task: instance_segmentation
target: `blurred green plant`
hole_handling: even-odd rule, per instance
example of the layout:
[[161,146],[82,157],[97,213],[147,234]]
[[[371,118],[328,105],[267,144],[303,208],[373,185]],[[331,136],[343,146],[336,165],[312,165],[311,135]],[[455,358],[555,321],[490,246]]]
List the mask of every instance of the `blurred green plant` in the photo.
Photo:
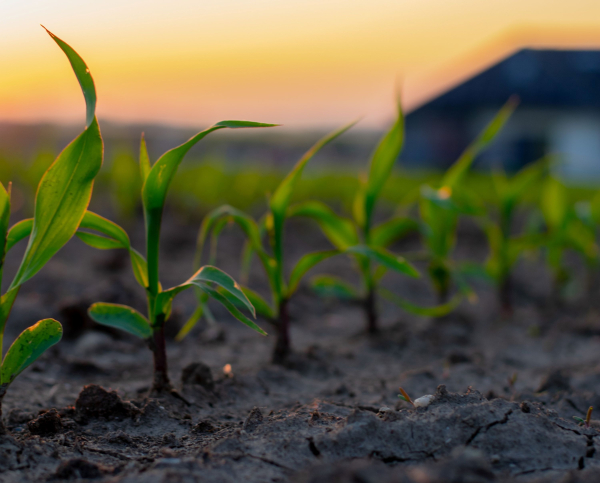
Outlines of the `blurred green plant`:
[[596,230],[597,224],[600,219],[600,199],[597,195],[589,204],[578,204],[579,211],[569,198],[569,192],[563,183],[553,176],[549,176],[544,183],[540,205],[546,227],[545,238],[546,258],[553,277],[553,300],[558,304],[562,299],[564,289],[571,276],[565,264],[564,255],[567,250],[572,250],[581,255],[590,271],[595,271],[598,264],[598,246],[596,242]]
[[48,31],[51,37],[66,55],[82,89],[86,103],[86,126],[84,131],[68,145],[45,172],[37,188],[33,218],[23,220],[8,229],[11,207],[11,185],[6,189],[0,183],[0,237],[3,241],[0,248],[0,280],[6,255],[15,244],[28,236],[28,244],[20,266],[8,289],[0,298],[0,358],[2,362],[0,369],[0,432],[6,432],[1,420],[1,408],[2,400],[9,386],[20,373],[36,360],[50,347],[59,342],[62,336],[62,325],[54,319],[43,319],[21,333],[12,344],[2,360],[3,339],[7,321],[21,286],[36,274],[74,235],[87,208],[91,195],[95,178],[102,164],[103,154],[103,143],[95,115],[96,95],[93,79],[84,61],[70,46]]
[[541,246],[544,241],[541,234],[524,232],[516,235],[513,232],[514,217],[517,210],[533,187],[541,183],[548,172],[549,160],[544,158],[526,166],[509,178],[504,171],[497,170],[492,174],[494,193],[496,199],[492,209],[487,211],[483,219],[483,226],[488,239],[490,251],[485,267],[486,273],[495,283],[501,309],[505,316],[511,315],[513,311],[513,306],[511,298],[511,274],[513,267],[521,255],[527,250],[535,250]]
[[255,316],[255,309],[237,284],[229,275],[215,267],[209,265],[199,268],[186,282],[164,291],[159,281],[159,247],[162,218],[167,194],[172,180],[186,153],[196,144],[210,133],[222,129],[270,127],[275,125],[243,121],[222,121],[197,134],[181,145],[168,151],[151,166],[143,135],[140,150],[140,168],[142,183],[141,195],[144,212],[146,241],[146,258],[131,246],[129,236],[120,226],[88,210],[82,222],[80,228],[96,231],[102,236],[81,230],[76,235],[86,244],[99,249],[128,249],[136,280],[146,292],[147,304],[147,317],[129,306],[99,302],[89,308],[89,316],[99,324],[118,328],[145,340],[154,354],[154,372],[151,392],[156,394],[173,391],[168,375],[164,327],[171,314],[172,304],[176,295],[192,286],[224,305],[235,318],[261,334],[266,335],[264,331],[237,308],[239,304]]
[[421,186],[419,202],[420,219],[420,230],[428,256],[428,271],[440,304],[448,303],[450,289],[454,281],[460,290],[472,299],[474,295],[464,280],[463,267],[452,260],[451,255],[455,245],[458,220],[461,215],[480,215],[484,212],[481,203],[468,189],[463,182],[475,159],[495,138],[513,113],[518,103],[517,98],[511,98],[499,111],[488,125],[466,149],[456,162],[451,166],[436,186],[426,185]]
[[340,278],[329,275],[322,275],[312,278],[312,289],[322,296],[332,296],[357,302],[362,306],[365,316],[367,332],[373,335],[379,331],[379,320],[377,308],[377,296],[378,292],[407,311],[421,315],[441,316],[453,309],[453,304],[430,308],[419,307],[384,289],[379,289],[381,279],[389,268],[412,277],[418,277],[419,273],[405,260],[389,251],[387,247],[418,228],[417,222],[405,216],[395,216],[381,223],[375,225],[373,221],[377,202],[400,154],[404,140],[404,119],[400,103],[397,102],[397,120],[379,142],[370,159],[368,174],[362,178],[354,199],[352,220],[337,215],[333,210],[323,203],[315,201],[309,201],[292,206],[289,211],[289,216],[303,216],[314,220],[320,227],[323,233],[336,248],[351,255],[360,277],[360,287],[357,289]]
[[[416,273],[414,269],[404,260],[382,249],[378,250],[365,245],[361,245],[342,227],[338,238],[348,235],[353,243],[345,243],[347,239],[336,245],[336,249],[311,253],[302,257],[294,267],[288,279],[284,275],[284,255],[283,236],[286,219],[291,216],[313,216],[316,210],[323,215],[323,205],[311,202],[289,207],[291,197],[306,165],[320,149],[352,127],[352,123],[319,140],[300,160],[293,169],[279,185],[270,200],[267,214],[257,224],[251,217],[240,211],[228,206],[222,207],[212,212],[205,218],[199,235],[198,252],[200,257],[207,238],[212,231],[212,257],[215,253],[218,235],[228,221],[237,223],[246,235],[247,243],[242,260],[246,274],[252,257],[255,253],[263,265],[269,281],[272,302],[268,302],[255,292],[247,288],[243,288],[260,315],[271,321],[277,329],[277,339],[274,349],[272,361],[278,364],[286,364],[291,353],[288,306],[289,300],[297,289],[302,278],[309,270],[319,263],[335,255],[342,253],[358,254],[367,259],[373,259],[390,268],[405,272]],[[202,299],[198,310],[182,330],[179,337],[185,336],[197,321],[203,311]],[[267,247],[262,244],[266,235]]]

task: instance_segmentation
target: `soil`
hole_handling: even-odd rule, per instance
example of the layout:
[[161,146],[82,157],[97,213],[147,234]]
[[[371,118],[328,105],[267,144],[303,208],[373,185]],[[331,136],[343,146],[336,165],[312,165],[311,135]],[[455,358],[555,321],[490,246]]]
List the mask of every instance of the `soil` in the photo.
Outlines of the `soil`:
[[[191,291],[176,299],[173,319],[167,323],[169,374],[177,392],[152,399],[147,396],[152,379],[152,354],[140,340],[93,325],[84,311],[94,301],[125,303],[144,310],[144,298],[122,253],[94,251],[74,239],[21,291],[7,328],[6,343],[37,319],[53,316],[65,323],[65,339],[26,371],[10,387],[4,399],[4,420],[10,434],[0,437],[0,482],[90,481],[105,482],[341,482],[415,483],[458,482],[600,482],[599,426],[593,421],[590,428],[580,427],[572,416],[584,417],[589,405],[600,409],[600,314],[592,298],[576,297],[583,289],[574,285],[564,304],[552,299],[551,279],[541,260],[526,260],[518,266],[512,288],[515,306],[512,318],[503,318],[492,287],[477,285],[478,304],[465,303],[454,313],[441,319],[425,319],[409,315],[380,300],[381,332],[367,336],[362,310],[351,303],[318,299],[304,284],[289,304],[294,355],[286,367],[270,364],[273,337],[261,337],[215,306],[216,326],[201,324],[180,344],[171,338],[195,306]],[[196,232],[192,225],[170,219],[165,224],[161,270],[163,287],[178,284],[190,275]],[[294,261],[305,251],[328,248],[326,242],[307,225],[292,225],[287,237],[289,258]],[[416,303],[435,303],[428,281],[389,275],[386,286]],[[482,260],[486,254],[485,241],[473,227],[462,226],[456,257]],[[217,265],[237,276],[241,239],[234,229],[224,235]],[[356,279],[350,260],[338,256],[318,270]],[[401,385],[413,398],[433,394],[431,405],[415,408],[397,397]],[[264,293],[265,279],[257,265],[250,284]],[[412,252],[419,247],[418,239],[408,239],[396,249]],[[7,274],[16,268],[19,247],[7,262]],[[582,268],[573,260],[573,270],[583,278]],[[267,331],[275,332],[265,321],[259,321]]]

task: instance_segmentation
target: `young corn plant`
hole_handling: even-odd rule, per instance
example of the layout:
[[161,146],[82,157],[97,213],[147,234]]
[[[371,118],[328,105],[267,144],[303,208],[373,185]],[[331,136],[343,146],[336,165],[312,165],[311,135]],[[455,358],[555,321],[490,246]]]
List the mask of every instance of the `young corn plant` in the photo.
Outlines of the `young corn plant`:
[[[290,199],[306,165],[320,149],[348,130],[354,124],[350,124],[334,132],[320,140],[305,154],[277,188],[270,199],[268,212],[258,223],[248,215],[234,208],[227,206],[216,209],[205,218],[199,234],[198,243],[198,255],[201,256],[203,248],[209,234],[213,233],[213,249],[219,233],[228,221],[238,224],[247,238],[247,248],[244,255],[244,264],[247,266],[252,254],[256,254],[266,272],[270,286],[272,301],[268,302],[251,289],[244,287],[244,292],[255,307],[258,313],[269,321],[276,327],[277,337],[271,361],[277,364],[287,364],[291,353],[290,324],[288,309],[289,300],[297,289],[301,280],[308,270],[324,260],[343,252],[364,254],[364,256],[374,258],[392,268],[407,271],[414,271],[407,262],[383,251],[377,251],[365,246],[351,246],[343,245],[343,249],[336,249],[311,253],[302,257],[292,270],[290,276],[286,278],[284,274],[284,251],[283,236],[285,221],[289,216],[299,214],[296,210],[289,207]],[[197,321],[196,316],[183,328],[182,336],[186,334]],[[197,315],[201,314],[202,303]],[[266,238],[266,246],[262,242]]]
[[496,213],[489,211],[483,219],[483,224],[490,248],[490,253],[485,266],[486,274],[495,282],[498,300],[502,311],[506,316],[510,316],[514,310],[511,297],[511,273],[513,267],[521,255],[527,250],[536,250],[543,242],[540,234],[532,233],[513,234],[513,221],[515,213],[523,199],[534,186],[539,184],[547,174],[548,168],[548,160],[544,158],[537,162],[527,165],[510,178],[502,171],[495,171],[492,176],[495,198]]
[[491,143],[511,116],[517,105],[517,98],[511,98],[500,110],[478,137],[470,144],[460,157],[448,170],[437,187],[426,185],[421,188],[419,206],[421,220],[420,229],[429,260],[428,271],[440,304],[447,303],[453,282],[459,286],[460,290],[472,296],[474,295],[462,279],[461,267],[450,258],[456,242],[456,233],[459,216],[463,214],[472,215],[481,214],[481,209],[467,191],[462,182],[478,154]]
[[370,159],[368,175],[363,178],[354,200],[353,219],[344,218],[338,215],[322,202],[309,201],[292,206],[289,211],[290,216],[302,216],[310,218],[317,222],[324,234],[337,249],[350,254],[354,262],[360,277],[360,285],[358,289],[337,277],[326,275],[316,276],[312,282],[313,289],[318,293],[357,302],[362,306],[365,316],[367,333],[372,334],[379,332],[379,320],[377,308],[378,292],[407,311],[421,315],[441,316],[452,309],[451,305],[429,308],[417,306],[380,287],[380,282],[387,270],[391,269],[412,277],[418,277],[419,273],[404,259],[395,255],[386,248],[410,232],[418,228],[418,224],[410,218],[395,216],[379,224],[374,224],[373,219],[377,202],[399,156],[404,142],[404,116],[399,101],[397,107],[397,117],[393,125],[379,142]]
[[11,185],[6,189],[0,183],[0,273],[0,280],[5,259],[11,248],[19,241],[29,236],[28,244],[20,266],[8,289],[0,298],[0,358],[2,362],[0,368],[0,432],[5,432],[1,419],[1,404],[8,388],[18,375],[38,358],[50,347],[59,342],[62,336],[62,325],[54,319],[43,319],[21,333],[2,358],[3,337],[9,315],[21,286],[36,274],[74,235],[86,211],[91,196],[94,179],[101,167],[103,156],[103,144],[97,120],[95,116],[96,94],[93,80],[83,59],[65,42],[48,32],[51,37],[66,55],[82,89],[86,103],[86,126],[84,131],[68,145],[46,171],[38,185],[35,201],[33,218],[20,221],[8,229],[11,205]]
[[553,275],[553,300],[558,304],[562,299],[563,291],[570,278],[570,274],[564,262],[564,256],[567,250],[572,250],[580,254],[589,267],[596,268],[598,261],[598,247],[596,241],[595,227],[585,220],[582,212],[579,217],[574,204],[570,203],[568,189],[555,177],[549,176],[544,183],[541,200],[541,209],[546,227],[545,242],[547,263]]
[[[88,210],[84,217],[77,235],[83,242],[97,249],[128,249],[136,280],[146,292],[147,310],[146,316],[128,306],[101,302],[93,304],[89,309],[89,316],[99,324],[118,328],[145,340],[153,353],[154,363],[154,373],[151,394],[173,392],[168,375],[164,326],[170,316],[173,300],[177,294],[193,286],[224,305],[235,318],[261,334],[266,335],[264,331],[237,308],[241,306],[255,316],[255,309],[237,283],[229,275],[217,268],[209,265],[200,267],[186,282],[165,290],[159,282],[159,244],[163,211],[169,186],[186,153],[196,144],[210,133],[222,129],[270,127],[275,125],[243,121],[222,121],[197,134],[181,145],[166,152],[151,166],[144,137],[142,136],[140,151],[140,169],[142,180],[141,198],[145,217],[146,257],[134,249],[126,232],[118,225]],[[85,230],[91,230],[101,233],[99,235]]]

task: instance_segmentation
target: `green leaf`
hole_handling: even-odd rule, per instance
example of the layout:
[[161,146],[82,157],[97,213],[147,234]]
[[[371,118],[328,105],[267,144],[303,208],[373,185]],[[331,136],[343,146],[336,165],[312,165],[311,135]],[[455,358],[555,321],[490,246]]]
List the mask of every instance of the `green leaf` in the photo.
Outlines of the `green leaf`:
[[408,262],[401,256],[397,256],[391,252],[381,247],[371,247],[364,245],[358,245],[347,249],[346,248],[346,253],[350,253],[367,257],[368,258],[387,267],[388,268],[415,278],[421,277],[420,276],[419,272]]
[[308,201],[294,205],[289,208],[287,216],[292,217],[298,216],[303,217],[307,217],[316,221],[325,235],[336,248],[343,249],[349,246],[358,244],[359,240],[354,223],[350,220],[338,215],[330,208],[322,202],[314,201]]
[[[2,342],[7,319],[10,313],[16,297],[19,291],[19,287],[17,287],[7,291],[5,294],[0,297],[0,342]],[[0,343],[0,356],[2,353],[2,346]]]
[[417,231],[419,226],[417,222],[409,218],[393,218],[373,228],[370,235],[370,242],[371,246],[382,247],[386,247],[397,241],[413,231]]
[[518,97],[511,97],[486,127],[470,145],[466,149],[457,161],[451,167],[446,173],[442,181],[442,186],[452,189],[456,189],[468,171],[476,157],[492,142],[504,126],[518,105]]
[[152,336],[152,330],[147,319],[135,309],[125,305],[105,303],[94,303],[88,310],[89,316],[96,322],[102,325],[117,328],[143,339],[147,339]]
[[232,129],[243,128],[262,128],[275,127],[279,126],[278,124],[262,123],[249,121],[229,120],[224,120],[226,121],[221,121],[215,124],[215,126],[220,127],[224,127]]
[[275,317],[275,313],[273,309],[268,302],[257,293],[247,287],[242,287],[242,290],[247,297],[250,302],[254,307],[257,314],[268,319],[272,319]]
[[151,166],[144,134],[143,132],[141,136],[140,149],[139,160],[142,183],[144,183],[151,169]]
[[87,66],[83,59],[66,43],[49,31],[43,27],[51,37],[65,53],[70,63],[80,85],[83,93],[86,104],[86,126],[89,128],[94,121],[95,115],[96,99],[96,93],[93,79]]
[[85,243],[90,246],[97,249],[111,249],[124,248],[121,243],[116,240],[109,238],[90,233],[85,232],[77,231],[76,236]]
[[23,284],[40,270],[43,266],[75,233],[84,215],[90,200],[94,179],[102,164],[103,151],[102,140],[96,119],[90,126],[70,144],[65,149],[45,173],[39,185],[36,197],[32,233],[21,265],[10,287]]
[[3,360],[0,372],[0,381],[2,385],[8,385],[26,368],[36,360],[50,347],[59,342],[62,337],[62,327],[60,323],[53,319],[44,319],[39,321],[34,325],[23,331],[12,344]]
[[355,121],[329,134],[320,140],[308,151],[304,155],[298,162],[293,169],[278,186],[273,195],[269,204],[273,217],[273,226],[274,240],[273,244],[275,259],[281,268],[283,256],[282,238],[283,236],[283,226],[291,196],[299,180],[306,165],[319,151],[322,148],[337,138],[353,126]]
[[85,131],[67,146],[45,173],[37,189],[32,231],[22,263],[12,283],[11,288],[21,285],[39,271],[43,266],[75,233],[84,215],[90,200],[94,179],[102,165],[103,153],[103,145],[97,121],[94,114],[95,110],[96,96],[93,81],[85,63],[72,48],[51,33],[48,32],[67,56],[81,86],[86,102],[87,110]]
[[295,266],[290,276],[286,298],[289,298],[296,290],[302,278],[309,270],[322,261],[341,253],[339,250],[330,250],[328,251],[320,251],[304,255]]
[[8,228],[11,208],[10,191],[10,186],[8,192],[0,182],[0,273],[4,263],[5,253],[8,251],[7,246]]
[[221,290],[217,290],[207,285],[205,285],[202,289],[212,297],[226,307],[229,312],[238,320],[262,335],[267,335],[267,333],[237,309],[236,304],[240,302],[238,299],[233,297],[228,293]]
[[204,291],[212,284],[217,285],[227,292],[226,297],[230,297],[240,303],[245,307],[255,316],[255,310],[239,285],[228,275],[218,268],[207,265],[201,268],[187,281],[180,285],[159,293],[156,302],[156,315],[169,313],[171,302],[177,294],[190,287],[195,286]]
[[385,183],[389,177],[394,165],[400,154],[404,140],[404,118],[400,102],[398,102],[397,107],[398,113],[397,118],[393,126],[386,134],[379,143],[370,161],[368,179],[364,191],[364,225],[361,227],[366,231],[370,227],[373,210],[378,197]]
[[7,236],[6,253],[17,243],[30,235],[33,228],[33,218],[29,218],[21,221],[12,226],[9,231]]
[[455,295],[448,303],[432,307],[423,307],[409,302],[386,289],[381,288],[379,290],[383,297],[408,312],[419,316],[430,317],[441,317],[446,315],[453,311],[458,306],[464,297],[460,294]]
[[311,279],[311,287],[320,297],[332,297],[340,299],[353,300],[358,299],[358,295],[356,291],[353,287],[337,277],[326,275],[319,275]]
[[145,259],[139,252],[132,248],[129,237],[125,231],[115,223],[91,211],[87,211],[84,216],[80,225],[80,229],[89,229],[97,231],[109,237],[112,241],[108,241],[97,236],[91,236],[87,233],[79,230],[76,235],[83,241],[92,247],[101,249],[118,248],[126,249],[129,251],[133,272],[136,279],[143,288],[147,288],[149,284],[148,277],[147,263]]
[[544,184],[541,199],[541,208],[545,221],[551,230],[557,230],[565,227],[568,211],[569,204],[568,199],[568,194],[565,186],[554,177],[549,177]]

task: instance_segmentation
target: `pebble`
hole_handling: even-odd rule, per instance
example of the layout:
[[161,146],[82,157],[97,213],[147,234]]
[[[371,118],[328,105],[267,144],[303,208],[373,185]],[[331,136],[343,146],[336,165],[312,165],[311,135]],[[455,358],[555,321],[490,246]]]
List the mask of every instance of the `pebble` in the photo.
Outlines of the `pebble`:
[[426,407],[432,403],[435,397],[434,395],[425,395],[413,401],[415,407]]

